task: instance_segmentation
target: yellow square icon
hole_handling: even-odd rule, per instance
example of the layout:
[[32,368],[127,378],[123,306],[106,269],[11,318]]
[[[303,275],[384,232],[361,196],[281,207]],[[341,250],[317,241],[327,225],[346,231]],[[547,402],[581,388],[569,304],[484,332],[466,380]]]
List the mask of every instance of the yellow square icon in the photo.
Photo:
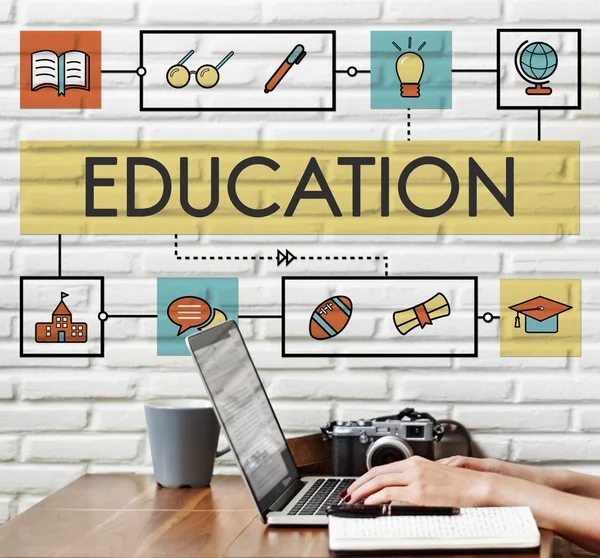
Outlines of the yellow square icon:
[[500,356],[581,356],[581,279],[502,279],[500,286],[501,317],[500,332]]

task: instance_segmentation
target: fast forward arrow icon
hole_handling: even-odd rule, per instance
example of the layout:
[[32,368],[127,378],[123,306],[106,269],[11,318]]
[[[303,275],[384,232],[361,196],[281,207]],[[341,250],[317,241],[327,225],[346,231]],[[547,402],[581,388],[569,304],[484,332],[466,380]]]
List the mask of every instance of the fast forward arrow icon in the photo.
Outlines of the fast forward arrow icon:
[[297,257],[290,252],[290,251],[286,249],[285,253],[280,250],[277,250],[277,265],[278,267],[284,263],[285,263],[286,267],[290,265],[293,261],[297,259]]

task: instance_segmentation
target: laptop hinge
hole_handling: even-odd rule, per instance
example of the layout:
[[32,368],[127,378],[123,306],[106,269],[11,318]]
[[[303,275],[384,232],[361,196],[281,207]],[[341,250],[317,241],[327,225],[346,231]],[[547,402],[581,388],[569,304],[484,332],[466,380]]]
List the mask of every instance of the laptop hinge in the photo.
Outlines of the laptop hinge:
[[305,484],[299,477],[291,484],[286,488],[274,502],[267,508],[271,511],[282,511],[293,498],[304,488]]

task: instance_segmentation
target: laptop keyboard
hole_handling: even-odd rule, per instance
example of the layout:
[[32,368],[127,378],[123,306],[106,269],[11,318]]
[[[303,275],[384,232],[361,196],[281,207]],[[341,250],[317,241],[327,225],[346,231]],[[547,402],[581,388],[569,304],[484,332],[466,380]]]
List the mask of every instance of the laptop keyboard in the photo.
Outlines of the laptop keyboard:
[[288,513],[288,515],[326,515],[327,508],[331,505],[338,505],[341,500],[341,495],[354,481],[354,479],[318,479],[293,507]]

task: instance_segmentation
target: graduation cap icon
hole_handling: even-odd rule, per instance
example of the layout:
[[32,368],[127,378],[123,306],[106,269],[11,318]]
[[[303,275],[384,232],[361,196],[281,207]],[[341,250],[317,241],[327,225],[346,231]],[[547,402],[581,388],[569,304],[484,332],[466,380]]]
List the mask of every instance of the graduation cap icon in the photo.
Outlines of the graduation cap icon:
[[509,307],[509,308],[517,313],[515,319],[514,328],[521,328],[521,321],[520,316],[522,313],[525,317],[525,333],[558,333],[558,315],[571,309],[573,307],[562,303],[542,296],[539,296],[528,300]]

